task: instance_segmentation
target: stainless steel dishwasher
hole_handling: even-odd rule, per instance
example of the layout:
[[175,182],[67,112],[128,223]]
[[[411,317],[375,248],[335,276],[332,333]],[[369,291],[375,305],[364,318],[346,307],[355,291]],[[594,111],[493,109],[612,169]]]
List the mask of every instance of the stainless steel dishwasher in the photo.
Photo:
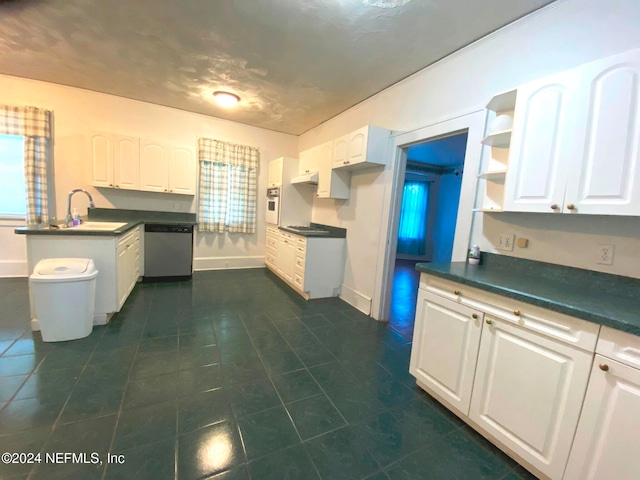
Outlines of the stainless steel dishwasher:
[[144,281],[177,280],[185,280],[191,278],[192,274],[193,248],[193,225],[145,224],[144,249]]

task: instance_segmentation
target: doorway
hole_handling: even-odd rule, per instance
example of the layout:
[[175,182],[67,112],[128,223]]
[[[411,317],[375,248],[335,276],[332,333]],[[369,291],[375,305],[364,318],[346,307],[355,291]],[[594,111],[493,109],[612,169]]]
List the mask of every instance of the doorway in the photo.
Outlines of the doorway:
[[393,270],[389,316],[389,326],[408,339],[412,338],[419,274],[415,269],[415,264],[421,262],[451,262],[454,242],[468,134],[463,132],[428,140],[404,148],[402,158],[406,160],[399,216],[398,227],[395,233],[397,246],[393,260]]

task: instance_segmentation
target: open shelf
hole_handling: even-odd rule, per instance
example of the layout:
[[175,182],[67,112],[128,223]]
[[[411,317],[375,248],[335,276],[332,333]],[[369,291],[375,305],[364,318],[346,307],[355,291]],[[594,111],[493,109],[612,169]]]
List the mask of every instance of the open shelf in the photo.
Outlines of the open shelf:
[[510,111],[514,110],[515,106],[517,93],[517,89],[513,89],[495,95],[489,102],[486,107],[489,110],[496,112],[506,111]]
[[481,142],[482,144],[498,148],[509,148],[512,129],[492,133],[483,138]]
[[495,179],[499,179],[504,178],[507,172],[506,168],[505,170],[502,170],[488,171],[478,174],[478,178],[490,180]]

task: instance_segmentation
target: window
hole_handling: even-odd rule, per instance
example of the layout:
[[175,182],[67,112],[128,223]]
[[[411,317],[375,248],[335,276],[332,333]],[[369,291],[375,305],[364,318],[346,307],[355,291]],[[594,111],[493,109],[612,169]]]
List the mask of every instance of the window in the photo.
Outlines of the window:
[[26,188],[24,168],[24,137],[17,135],[10,135],[0,134],[0,215],[5,217],[12,216],[24,217],[26,214]]
[[198,230],[207,232],[254,233],[256,226],[257,182],[257,171],[259,160],[258,150],[252,147],[237,145],[210,139],[200,138],[198,153],[200,165],[200,178],[198,220]]
[[426,246],[426,218],[428,198],[428,182],[410,181],[405,183],[403,194],[399,228],[398,235],[398,244],[397,253],[419,256],[425,254]]

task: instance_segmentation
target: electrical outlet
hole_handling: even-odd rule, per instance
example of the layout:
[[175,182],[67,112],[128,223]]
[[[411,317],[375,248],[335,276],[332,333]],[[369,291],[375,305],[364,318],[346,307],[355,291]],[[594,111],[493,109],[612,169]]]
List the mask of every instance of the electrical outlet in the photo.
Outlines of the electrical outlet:
[[495,249],[506,251],[513,251],[514,246],[515,234],[504,233],[499,235],[497,244]]
[[613,264],[614,249],[614,245],[600,244],[597,250],[597,257],[596,264],[611,265]]

